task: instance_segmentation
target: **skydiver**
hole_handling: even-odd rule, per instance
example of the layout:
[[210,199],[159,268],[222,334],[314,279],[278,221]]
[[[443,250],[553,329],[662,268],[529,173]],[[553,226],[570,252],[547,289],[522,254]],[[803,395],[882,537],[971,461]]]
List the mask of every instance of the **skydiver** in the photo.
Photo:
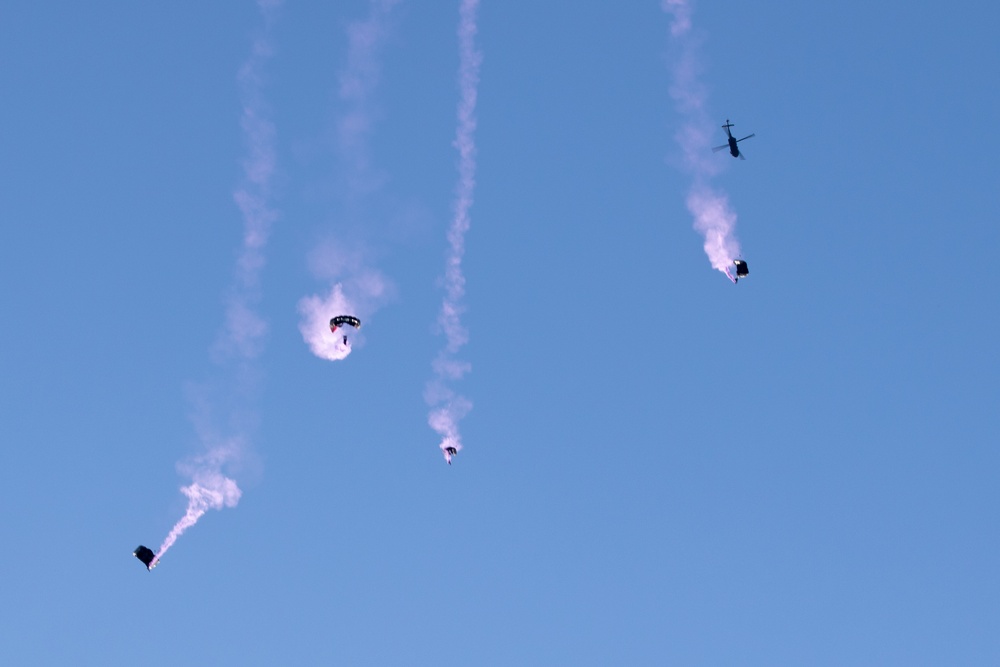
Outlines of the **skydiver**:
[[348,345],[348,338],[345,334],[345,336],[343,336],[343,343],[344,345]]
[[140,544],[132,554],[146,566],[149,572],[158,562],[156,555],[152,550]]
[[[746,278],[749,274],[748,266],[745,261],[741,259],[732,261],[736,268],[734,282],[737,283],[740,278]],[[727,273],[728,275],[728,268]]]

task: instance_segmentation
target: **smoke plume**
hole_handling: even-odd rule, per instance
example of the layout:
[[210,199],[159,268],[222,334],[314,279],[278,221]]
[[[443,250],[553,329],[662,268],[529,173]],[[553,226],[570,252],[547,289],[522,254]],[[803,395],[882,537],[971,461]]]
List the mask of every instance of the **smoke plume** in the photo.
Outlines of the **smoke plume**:
[[460,320],[464,309],[465,279],[462,269],[462,261],[465,250],[465,236],[470,226],[469,212],[473,203],[476,165],[476,148],[474,140],[476,125],[475,113],[480,69],[482,55],[475,47],[477,0],[461,0],[458,33],[460,61],[458,82],[459,86],[458,120],[454,145],[459,154],[458,179],[453,207],[454,215],[447,236],[449,244],[446,260],[444,284],[445,294],[437,322],[446,337],[446,345],[432,364],[434,377],[428,384],[424,397],[432,409],[429,416],[429,424],[442,438],[439,446],[450,463],[451,457],[447,449],[461,450],[462,446],[458,423],[472,407],[471,401],[453,391],[449,384],[459,380],[472,369],[470,364],[458,360],[454,357],[468,341],[468,331]]
[[159,561],[166,552],[187,529],[192,526],[210,509],[221,509],[225,507],[235,507],[242,494],[235,481],[210,468],[195,471],[192,485],[181,487],[181,491],[188,499],[188,505],[184,515],[173,527],[159,548],[154,561]]
[[[350,354],[353,343],[345,343],[342,331],[330,332],[329,319],[338,315],[353,315],[359,318],[363,325],[371,314],[393,295],[394,290],[388,280],[378,271],[364,266],[359,254],[353,256],[345,275],[333,285],[325,296],[308,296],[300,300],[298,308],[301,318],[299,327],[303,337],[313,354],[323,359],[334,361],[343,359]],[[314,268],[314,272],[325,274],[336,274],[332,269],[338,265],[334,259],[327,259],[322,271]],[[363,343],[363,337],[352,329],[349,340]],[[331,256],[331,252],[322,252],[331,249],[332,245],[320,249],[314,255]]]
[[339,76],[338,97],[347,108],[337,123],[337,141],[344,167],[349,195],[355,197],[371,194],[383,185],[385,179],[373,167],[369,143],[376,115],[371,101],[380,78],[381,69],[379,55],[389,32],[389,21],[392,10],[401,0],[371,0],[369,4],[369,15],[365,20],[353,22],[347,26],[348,47],[347,64]]
[[[249,365],[262,351],[267,325],[256,309],[260,300],[260,275],[265,264],[265,250],[271,226],[278,216],[270,204],[272,178],[275,168],[274,127],[267,117],[267,108],[261,93],[263,68],[273,51],[270,34],[275,12],[280,5],[280,0],[259,0],[258,5],[264,20],[264,31],[253,43],[250,56],[238,72],[238,79],[242,102],[241,126],[248,152],[243,161],[243,180],[232,195],[243,219],[243,238],[236,265],[233,282],[225,298],[225,322],[213,349],[216,362],[230,364],[233,376],[231,395],[245,397],[252,389],[255,375]],[[224,470],[240,464],[246,454],[247,424],[256,420],[241,418],[245,408],[235,410],[229,421],[237,434],[221,440],[209,434],[210,430],[203,423],[199,428],[204,453],[178,465],[179,471],[191,478],[192,483],[179,489],[189,499],[184,516],[173,526],[156,555],[157,562],[185,531],[196,523],[208,510],[236,506],[242,493],[235,481],[224,474]],[[211,412],[209,405],[201,405],[201,413]]]
[[[384,180],[372,165],[369,144],[375,116],[371,102],[380,76],[379,54],[388,34],[391,11],[400,0],[370,0],[368,18],[349,24],[347,29],[348,45],[347,64],[339,76],[338,97],[346,109],[337,123],[337,145],[342,160],[348,198],[355,200],[361,199],[379,189]],[[322,294],[303,297],[298,304],[300,319],[299,328],[308,347],[318,357],[331,361],[342,360],[351,353],[352,343],[344,341],[343,334],[330,332],[329,319],[338,315],[354,315],[365,323],[370,315],[388,299],[392,291],[389,281],[378,271],[368,266],[366,253],[361,248],[349,248],[341,242],[330,241],[313,250],[309,259],[311,271],[317,277],[330,283],[329,289]],[[361,337],[351,331],[349,340],[360,341]]]
[[671,34],[678,48],[672,69],[673,78],[670,93],[677,111],[682,116],[682,124],[675,136],[683,158],[683,169],[692,176],[693,181],[686,200],[687,208],[694,218],[694,228],[704,236],[704,248],[712,267],[724,273],[732,279],[730,268],[740,253],[739,243],[735,236],[736,216],[725,195],[711,186],[711,179],[721,171],[720,161],[712,159],[711,144],[714,128],[706,110],[707,94],[700,80],[701,70],[697,37],[692,34],[692,10],[690,0],[663,0],[662,9],[672,16]]

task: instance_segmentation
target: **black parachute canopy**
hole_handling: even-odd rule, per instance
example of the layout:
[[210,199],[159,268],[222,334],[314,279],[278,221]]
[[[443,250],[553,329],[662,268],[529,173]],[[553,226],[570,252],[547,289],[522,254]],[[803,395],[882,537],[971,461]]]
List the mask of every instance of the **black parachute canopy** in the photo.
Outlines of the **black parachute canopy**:
[[739,278],[745,277],[749,275],[748,266],[746,262],[742,260],[734,260],[734,264],[736,268],[736,277]]
[[151,570],[153,565],[152,564],[156,556],[154,552],[146,546],[141,545],[136,548],[133,555],[138,559],[147,567],[147,570]]
[[361,328],[361,321],[356,317],[348,315],[341,315],[335,317],[330,320],[330,327],[332,332],[336,332],[337,328],[343,325],[349,325],[355,328]]

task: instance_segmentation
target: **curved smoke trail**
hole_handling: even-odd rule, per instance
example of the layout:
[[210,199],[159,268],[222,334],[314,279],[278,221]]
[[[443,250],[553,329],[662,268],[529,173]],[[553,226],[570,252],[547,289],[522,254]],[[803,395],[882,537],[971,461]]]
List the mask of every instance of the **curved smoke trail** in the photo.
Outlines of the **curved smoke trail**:
[[740,253],[739,243],[735,236],[736,215],[725,194],[712,187],[710,181],[721,169],[717,160],[712,160],[711,145],[712,122],[705,111],[707,94],[699,79],[701,67],[699,59],[697,39],[692,34],[692,10],[690,0],[662,0],[662,10],[672,15],[671,34],[679,47],[679,55],[673,67],[673,80],[670,90],[676,109],[684,120],[675,137],[682,153],[685,170],[693,176],[693,182],[686,200],[687,208],[694,218],[694,228],[704,236],[704,249],[713,267],[731,277],[729,270]]
[[432,408],[429,417],[429,425],[443,438],[439,446],[450,464],[451,456],[447,449],[461,450],[462,446],[458,423],[472,407],[471,401],[451,390],[449,384],[460,379],[471,370],[471,365],[454,357],[468,341],[468,332],[460,320],[464,309],[465,279],[462,270],[466,234],[470,226],[469,212],[472,206],[475,185],[476,153],[474,134],[476,127],[475,111],[482,54],[475,47],[477,0],[462,0],[458,32],[460,55],[458,121],[454,144],[459,154],[459,175],[454,203],[454,216],[448,233],[449,249],[446,260],[445,279],[445,295],[437,322],[446,336],[446,345],[433,363],[434,379],[428,383],[424,398]]
[[[264,33],[254,41],[250,56],[237,74],[243,102],[241,125],[249,153],[243,161],[244,180],[232,195],[243,217],[244,232],[233,283],[226,298],[226,320],[214,349],[216,360],[236,363],[237,384],[251,381],[246,366],[261,352],[267,326],[256,310],[260,297],[260,275],[265,263],[264,251],[270,234],[270,228],[279,215],[269,204],[272,177],[275,169],[274,126],[266,117],[266,107],[261,94],[263,66],[272,53],[270,34],[274,11],[281,5],[281,0],[257,0],[264,20]],[[242,493],[235,481],[223,474],[226,467],[239,464],[246,454],[246,435],[240,434],[219,440],[201,423],[199,436],[206,450],[203,454],[178,465],[179,470],[191,478],[193,483],[180,489],[189,500],[185,514],[173,527],[158,550],[154,563],[158,561],[180,536],[209,510],[236,506]]]

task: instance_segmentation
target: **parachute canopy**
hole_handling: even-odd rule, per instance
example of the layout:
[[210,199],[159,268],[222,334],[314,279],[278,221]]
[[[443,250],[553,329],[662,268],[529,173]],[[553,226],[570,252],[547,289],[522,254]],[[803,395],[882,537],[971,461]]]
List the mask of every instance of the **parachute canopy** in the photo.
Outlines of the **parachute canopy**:
[[734,264],[736,268],[736,279],[745,277],[749,275],[748,267],[746,262],[742,260],[734,260]]
[[143,563],[147,568],[147,570],[151,570],[154,565],[153,564],[156,557],[155,553],[147,547],[140,545],[132,554]]
[[330,320],[330,324],[331,332],[336,332],[339,326],[348,325],[352,326],[355,328],[361,328],[361,321],[356,317],[348,315],[341,315],[335,317]]

